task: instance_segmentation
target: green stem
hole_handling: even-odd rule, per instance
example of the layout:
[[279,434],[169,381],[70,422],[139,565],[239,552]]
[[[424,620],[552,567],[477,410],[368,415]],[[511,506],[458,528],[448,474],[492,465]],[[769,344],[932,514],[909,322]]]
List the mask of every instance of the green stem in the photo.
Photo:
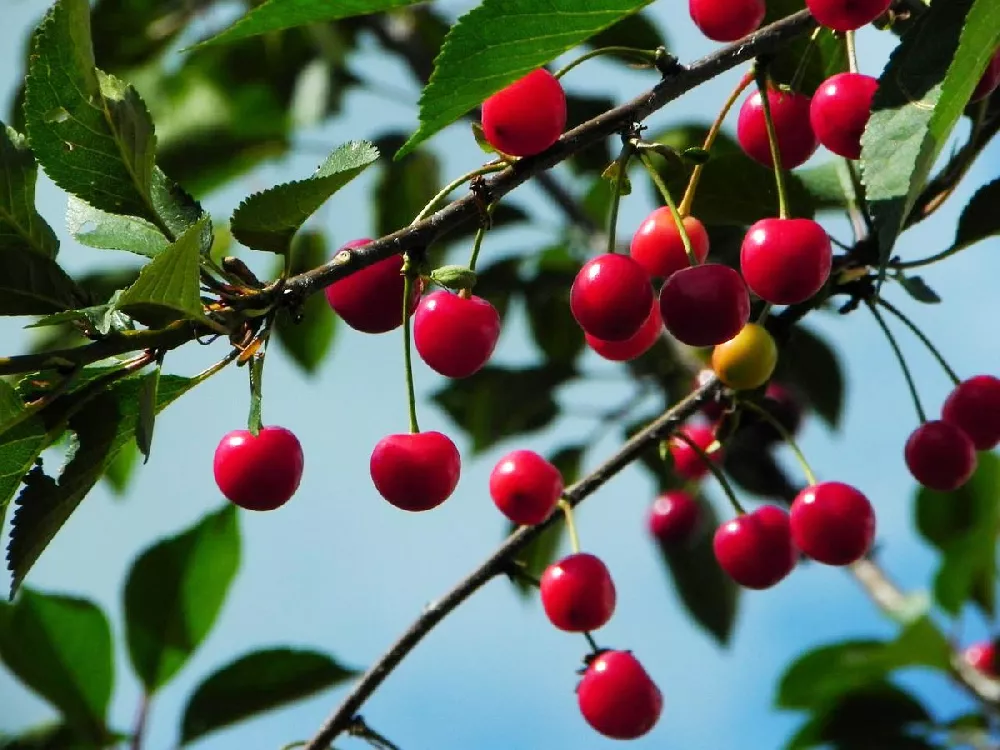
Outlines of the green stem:
[[792,451],[801,467],[808,483],[812,485],[817,484],[817,479],[811,467],[800,448],[788,430],[766,409],[751,400],[741,400],[741,404],[755,413],[774,428]]
[[634,152],[634,145],[628,140],[623,145],[616,162],[618,171],[615,177],[609,220],[608,239],[608,253],[612,254],[616,253],[616,234],[618,217],[621,199],[622,184],[627,174],[628,164]]
[[866,305],[885,335],[900,365],[921,424],[927,422],[927,417],[922,405],[910,370],[896,340],[876,306],[870,300],[866,300]]
[[223,359],[191,378],[191,382],[196,385],[201,383],[220,371],[237,359],[241,353],[240,349],[233,348]]
[[672,217],[677,227],[690,265],[695,266],[699,265],[699,261],[694,252],[692,245],[681,216],[668,188],[656,169],[648,152],[640,150],[639,157],[649,173],[654,183],[666,202]]
[[858,66],[855,42],[855,31],[847,31],[845,34],[845,43],[847,54],[849,72],[856,74],[859,72]]
[[598,654],[601,650],[590,631],[584,631],[583,634],[587,642],[593,653]]
[[417,419],[416,400],[412,366],[410,301],[414,274],[410,264],[410,257],[408,253],[403,254],[404,261],[402,271],[404,275],[404,285],[402,309],[404,346],[404,364],[406,379],[408,405],[409,427],[411,434],[416,434],[420,432]]
[[949,365],[941,353],[913,321],[892,304],[883,299],[877,298],[877,303],[898,319],[915,334],[941,366],[955,385],[961,384],[961,379],[957,374]]
[[728,500],[738,515],[744,515],[746,512],[738,500],[732,487],[722,471],[701,447],[690,437],[684,431],[679,431],[673,436],[687,444],[691,449],[704,463],[722,488]]
[[918,268],[930,265],[950,257],[965,249],[969,245],[960,244],[956,244],[934,255],[925,258],[912,261],[894,263],[891,267],[895,269],[901,270]]
[[754,73],[755,82],[760,93],[762,106],[769,143],[770,153],[772,158],[779,204],[779,217],[783,219],[788,218],[787,193],[784,171],[782,164],[768,93],[768,84],[766,71],[760,66],[755,66]]
[[553,74],[557,80],[585,61],[602,55],[615,54],[624,55],[635,58],[639,62],[647,63],[651,66],[656,64],[657,50],[643,50],[622,46],[610,46],[592,50],[580,56]]
[[420,222],[433,212],[438,205],[452,192],[463,184],[477,177],[503,170],[509,165],[505,162],[494,162],[471,171],[455,179],[439,191],[418,214],[411,223],[411,227]]
[[573,510],[571,504],[564,499],[560,499],[558,504],[564,515],[570,539],[571,549],[574,554],[579,553],[581,549],[573,515]]
[[494,204],[492,204],[486,208],[486,215],[483,223],[481,223],[474,240],[474,243],[468,266],[471,271],[475,271],[476,265],[485,234],[487,230],[487,225],[493,212]]
[[757,324],[762,325],[764,324],[772,309],[773,305],[770,303],[766,303],[762,309],[756,321]]

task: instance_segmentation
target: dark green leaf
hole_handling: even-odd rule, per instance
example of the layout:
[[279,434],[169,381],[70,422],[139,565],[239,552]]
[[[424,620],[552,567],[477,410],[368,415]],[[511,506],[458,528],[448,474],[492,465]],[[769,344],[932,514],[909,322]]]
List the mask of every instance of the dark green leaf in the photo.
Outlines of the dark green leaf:
[[895,278],[901,286],[911,297],[920,302],[928,304],[940,303],[941,299],[934,290],[929,287],[921,276],[906,276],[899,273]]
[[[437,157],[428,150],[416,150],[403,160],[384,163],[374,187],[375,230],[378,236],[384,236],[410,224],[413,220],[437,193],[442,186],[440,182],[440,167]],[[405,140],[405,136],[393,135],[379,139],[376,144],[380,152],[392,153],[400,147]]]
[[126,492],[135,469],[138,464],[139,453],[137,445],[133,443],[125,446],[109,463],[103,477],[111,491],[116,497],[122,497]]
[[30,250],[54,259],[58,249],[58,241],[52,229],[38,213],[35,207],[35,186],[37,174],[37,166],[25,138],[12,129],[0,123],[0,201],[0,254],[13,248],[20,251]]
[[945,3],[934,3],[903,36],[882,75],[872,106],[872,114],[862,139],[861,163],[867,194],[877,231],[881,256],[880,273],[884,272],[894,246],[935,162],[967,105],[973,90],[994,51],[1000,44],[1000,14],[995,0],[952,0]]
[[74,308],[83,303],[86,297],[78,286],[54,260],[47,256],[30,250],[13,246],[0,247],[0,315],[43,315]]
[[[653,21],[645,14],[640,12],[626,17],[595,35],[587,41],[587,45],[595,49],[606,47],[624,47],[648,51],[667,46],[666,39]],[[610,56],[627,63],[636,63],[636,58],[627,54],[616,52]]]
[[980,188],[965,207],[959,220],[954,245],[961,247],[973,244],[988,237],[1000,234],[1000,212],[996,209],[1000,201],[1000,179],[997,179]]
[[181,744],[185,745],[207,734],[257,715],[311,696],[354,677],[358,674],[355,670],[347,668],[325,654],[312,651],[285,649],[269,649],[250,653],[225,666],[202,682],[195,690],[184,711],[181,732]]
[[11,386],[4,381],[0,381],[0,528],[2,528],[8,505],[21,483],[22,479],[31,469],[46,443],[46,430],[42,421],[36,416],[24,418],[24,407],[20,398]]
[[583,332],[570,311],[569,296],[570,289],[581,264],[573,258],[565,246],[554,246],[543,251],[538,255],[540,267],[535,275],[523,283],[521,288],[524,297],[532,335],[548,361],[563,365],[571,366],[582,351],[585,344]]
[[306,220],[336,192],[362,172],[378,158],[380,152],[371,144],[364,141],[348,143],[334,151],[309,179],[279,185],[247,197],[234,212],[231,222],[231,232],[238,241],[251,248],[283,254],[288,251],[292,237]]
[[0,750],[98,750],[112,745],[113,741],[111,738],[106,742],[89,738],[83,733],[65,724],[60,723],[41,726],[14,736],[0,735]]
[[537,0],[486,0],[460,17],[449,31],[442,49],[435,61],[434,71],[420,98],[420,127],[394,157],[399,159],[432,135],[461,117],[494,93],[649,4],[650,0],[551,0],[540,13]]
[[41,593],[26,588],[14,604],[0,603],[0,656],[8,669],[26,685],[58,709],[66,723],[92,740],[106,736],[105,720],[112,692],[114,674],[111,630],[106,616],[97,606],[87,600]]
[[151,258],[168,247],[169,242],[158,227],[139,217],[117,215],[102,211],[71,195],[69,199],[67,211],[67,229],[81,244],[98,249],[111,249],[128,251]]
[[[281,347],[305,373],[311,375],[317,372],[321,364],[326,360],[334,341],[338,317],[332,314],[323,294],[314,294],[307,299],[301,309],[301,320],[294,320],[285,307],[277,315],[274,329],[275,339]],[[324,236],[317,232],[300,232],[293,241],[290,274],[297,274],[315,267],[328,260],[328,250]]]
[[[781,47],[768,66],[768,71],[772,79],[779,83],[789,85],[795,84],[795,89],[811,96],[823,81],[832,75],[848,70],[845,42],[829,29],[822,29],[816,39],[810,40],[810,35],[802,35]],[[767,0],[767,11],[761,26],[766,26],[806,8],[805,0]]]
[[[578,94],[567,95],[567,122],[572,125],[592,119],[614,108],[616,102],[611,98],[604,96],[585,96]],[[608,139],[604,139],[576,153],[567,163],[576,173],[587,172],[601,173],[613,159]]]
[[803,393],[808,403],[830,427],[836,429],[839,425],[843,410],[845,390],[845,380],[839,360],[834,350],[816,333],[800,326],[795,328],[782,350],[775,376],[777,380],[791,384]]
[[124,594],[125,632],[131,663],[147,692],[151,694],[168,682],[184,665],[209,633],[222,607],[231,584],[239,568],[241,546],[236,506],[228,504],[222,509],[203,518],[199,523],[180,534],[160,541],[142,553],[133,564],[126,581]]
[[185,28],[187,23],[199,10],[198,6],[182,0],[98,0],[94,6],[91,19],[96,59],[102,69],[113,71],[133,68],[154,58],[168,47]]
[[144,457],[144,463],[148,461],[151,449],[156,412],[157,394],[162,367],[158,365],[150,375],[143,379],[138,395],[138,418],[136,426],[135,441],[137,446]]
[[497,261],[477,271],[477,281],[475,289],[476,294],[490,301],[499,314],[501,322],[505,319],[512,297],[520,292],[521,281],[519,271],[521,264],[521,259],[516,257]]

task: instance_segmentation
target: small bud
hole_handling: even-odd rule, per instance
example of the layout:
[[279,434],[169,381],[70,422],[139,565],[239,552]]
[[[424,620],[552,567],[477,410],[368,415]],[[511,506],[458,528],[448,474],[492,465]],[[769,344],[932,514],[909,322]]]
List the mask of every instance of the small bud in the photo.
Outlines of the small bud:
[[477,276],[475,272],[465,266],[455,265],[446,265],[433,270],[430,274],[430,279],[435,283],[443,287],[453,290],[471,289],[475,284],[477,280]]
[[687,161],[699,165],[706,164],[710,158],[710,153],[705,149],[698,147],[691,147],[684,150],[681,155]]

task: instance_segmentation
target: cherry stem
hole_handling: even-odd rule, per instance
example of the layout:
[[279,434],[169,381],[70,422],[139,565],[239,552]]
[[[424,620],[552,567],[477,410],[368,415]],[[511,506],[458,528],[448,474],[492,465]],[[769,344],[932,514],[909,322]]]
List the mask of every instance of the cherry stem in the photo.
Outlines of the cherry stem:
[[760,325],[764,324],[772,309],[773,305],[770,303],[765,303],[756,321]]
[[494,203],[486,207],[484,216],[475,236],[474,243],[468,266],[470,271],[475,271],[477,261],[486,231],[487,231],[494,208]]
[[472,180],[477,177],[500,171],[510,166],[505,160],[501,162],[492,162],[469,172],[455,179],[439,191],[424,207],[411,222],[411,226],[415,225],[423,220],[432,213],[439,204],[452,192],[463,184]]
[[857,56],[855,42],[855,33],[853,30],[845,32],[845,43],[848,61],[848,68],[850,73],[857,74],[859,70],[858,67]]
[[408,402],[409,426],[411,434],[416,434],[420,432],[417,419],[416,401],[412,367],[410,300],[414,276],[409,253],[404,253],[402,272],[404,276],[403,305],[402,309],[404,346],[404,366],[405,370]]
[[756,65],[754,69],[754,78],[761,97],[761,102],[773,165],[778,196],[779,210],[779,218],[788,219],[787,195],[784,171],[782,165],[777,137],[772,115],[768,92],[768,84],[766,71],[762,66]]
[[881,298],[877,298],[876,302],[886,310],[898,319],[915,334],[945,371],[948,376],[956,386],[961,383],[961,379],[957,374],[949,365],[943,356],[930,340],[915,323],[897,308],[890,303]]
[[744,515],[746,511],[737,498],[734,490],[722,471],[709,456],[692,438],[682,431],[678,431],[674,436],[676,438],[687,444],[706,466],[723,489],[725,495],[735,511],[739,515]]
[[799,61],[792,79],[789,85],[793,90],[798,91],[808,66],[811,57],[814,52],[818,38],[824,27],[818,26],[810,35],[807,45]]
[[[753,80],[753,72],[747,72],[730,94],[716,118],[709,129],[702,147],[704,151],[710,152],[726,118],[740,96]],[[679,211],[682,216],[690,215],[698,184],[706,164],[697,164],[692,172],[685,193],[679,206]]]
[[680,235],[690,266],[696,266],[700,264],[695,254],[681,215],[673,199],[667,186],[656,169],[648,152],[640,149],[639,157],[649,173],[651,178],[664,199]]
[[920,423],[924,424],[927,420],[926,414],[921,403],[911,372],[896,340],[874,303],[870,300],[866,300],[865,303],[885,335],[900,365],[914,404]]
[[646,63],[654,67],[658,59],[658,50],[644,50],[621,46],[610,46],[592,50],[580,56],[552,75],[558,80],[571,70],[587,60],[600,56],[617,54],[633,58],[638,62]]
[[590,631],[583,631],[583,636],[587,641],[589,646],[594,654],[598,654],[601,650]]
[[613,255],[616,251],[616,234],[618,217],[621,199],[622,184],[626,178],[628,164],[635,150],[631,141],[626,141],[623,145],[616,162],[618,171],[615,176],[609,220],[607,252]]
[[791,434],[779,420],[765,408],[755,402],[748,400],[742,400],[741,404],[755,413],[775,429],[792,451],[801,467],[808,483],[812,485],[817,484],[817,479],[804,454]]
[[571,549],[574,554],[580,553],[580,544],[575,524],[572,505],[565,499],[560,499],[558,504],[564,515],[570,539]]

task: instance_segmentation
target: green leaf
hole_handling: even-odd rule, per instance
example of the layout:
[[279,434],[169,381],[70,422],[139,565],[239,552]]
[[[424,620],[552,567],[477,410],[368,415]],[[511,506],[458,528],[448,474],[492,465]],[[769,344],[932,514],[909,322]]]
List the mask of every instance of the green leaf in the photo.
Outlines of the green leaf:
[[8,316],[31,315],[44,315],[74,308],[85,303],[86,295],[73,280],[52,258],[37,252],[13,246],[0,247],[0,315]]
[[1000,6],[993,0],[953,0],[932,4],[902,38],[881,77],[872,105],[872,114],[862,139],[861,168],[880,246],[880,277],[884,273],[894,245],[936,161],[968,103],[973,90],[994,51],[1000,44]]
[[[660,47],[667,47],[666,39],[655,23],[645,14],[640,12],[625,17],[587,40],[587,46],[596,49],[606,47],[623,47],[644,50],[654,50]],[[629,64],[636,64],[636,57],[627,54],[616,52],[608,56]]]
[[538,256],[539,266],[537,273],[522,284],[521,289],[525,302],[532,336],[548,361],[562,365],[571,366],[585,347],[584,333],[570,311],[569,292],[581,264],[573,258],[565,246],[555,246],[542,251]]
[[[333,345],[338,317],[332,314],[323,294],[313,294],[307,298],[300,311],[301,317],[296,321],[286,308],[282,308],[275,321],[274,336],[279,345],[307,375],[315,374],[326,359]],[[315,267],[328,260],[329,255],[324,235],[317,232],[300,232],[292,244],[290,274],[294,275]]]
[[358,672],[319,652],[296,649],[274,648],[254,652],[241,657],[212,674],[197,687],[185,707],[181,728],[181,744],[185,745],[210,733],[260,714],[309,697],[355,677]]
[[[571,369],[554,365],[519,369],[488,365],[471,377],[453,381],[433,394],[432,398],[471,439],[473,453],[479,453],[507,438],[540,430],[558,417],[559,409],[553,395],[554,389],[575,375]],[[517,394],[516,398],[509,398],[510,394]]]
[[365,141],[352,141],[335,150],[320,166],[311,178],[279,185],[246,198],[235,211],[231,220],[231,232],[238,241],[251,248],[283,254],[288,251],[291,239],[305,221],[335,193],[361,173],[378,158],[379,152],[372,144]]
[[[781,47],[768,64],[768,72],[772,79],[780,84],[795,85],[795,89],[811,96],[823,81],[833,75],[848,70],[848,62],[844,40],[828,29],[822,29],[816,39],[811,41],[809,34],[802,34]],[[760,27],[767,26],[779,20],[802,10],[806,7],[805,0],[767,0],[767,11]]]
[[25,138],[12,129],[0,123],[0,194],[0,254],[12,249],[32,251],[53,259],[58,251],[58,241],[52,229],[38,213],[35,207],[35,187],[37,175],[37,166]]
[[649,4],[651,0],[550,0],[541,13],[537,0],[486,0],[460,17],[448,33],[428,84],[422,92],[419,105],[420,128],[393,157],[400,159],[429,137],[455,121],[496,92]]
[[[442,186],[440,180],[440,165],[436,156],[428,150],[416,150],[406,159],[399,161],[388,161],[383,164],[373,189],[376,235],[382,237],[408,225],[439,191]],[[379,139],[376,144],[380,152],[392,153],[400,147],[405,140],[404,136],[394,134]]]
[[101,609],[89,601],[25,589],[14,604],[0,603],[0,657],[9,670],[27,686],[58,709],[67,724],[91,739],[100,739],[106,736],[106,717],[112,693],[114,674],[112,638],[109,622]]
[[143,552],[133,564],[127,578],[124,591],[125,633],[131,662],[147,693],[152,694],[168,682],[184,665],[209,633],[217,618],[239,567],[241,547],[237,508],[227,503],[222,509],[205,517],[196,525],[177,535],[158,542]]
[[135,444],[128,444],[116,457],[109,462],[103,477],[112,493],[118,497],[122,497],[126,493],[135,469],[138,464],[139,450]]
[[158,227],[139,217],[117,215],[101,211],[72,195],[69,198],[66,221],[69,232],[82,244],[93,248],[121,250],[152,258],[168,247],[169,242]]
[[963,247],[976,243],[985,238],[1000,234],[1000,213],[996,208],[1000,201],[1000,179],[997,179],[980,188],[970,200],[963,210],[959,220],[954,245],[956,247]]
[[941,299],[934,290],[930,288],[921,276],[906,276],[902,274],[898,274],[894,278],[900,285],[913,299],[926,304],[935,304],[941,302]]
[[843,411],[845,391],[845,378],[837,354],[824,339],[810,330],[797,325],[782,350],[775,376],[778,381],[790,383],[802,392],[808,403],[831,428],[838,429]]
[[[0,528],[2,528],[8,505],[21,483],[22,478],[29,472],[46,444],[46,432],[45,425],[37,416],[23,417],[25,407],[20,398],[11,386],[4,381],[0,381]],[[19,420],[16,424],[12,420]]]
[[[146,376],[123,379],[88,402],[69,419],[68,428],[76,434],[78,445],[69,457],[57,480],[35,468],[25,479],[25,485],[16,502],[7,554],[8,567],[12,575],[12,593],[16,590],[47,545],[119,453],[134,440],[138,423],[139,397]],[[158,413],[196,384],[192,379],[167,375],[161,376],[157,396]]]
[[106,747],[111,746],[114,741],[110,734],[106,741],[99,741],[90,738],[64,723],[56,723],[40,726],[14,736],[0,735],[0,750],[101,750]]
[[135,441],[137,446],[144,457],[144,463],[148,462],[151,449],[156,411],[157,393],[162,370],[162,366],[158,364],[154,371],[142,381],[138,395],[138,418],[136,426]]

